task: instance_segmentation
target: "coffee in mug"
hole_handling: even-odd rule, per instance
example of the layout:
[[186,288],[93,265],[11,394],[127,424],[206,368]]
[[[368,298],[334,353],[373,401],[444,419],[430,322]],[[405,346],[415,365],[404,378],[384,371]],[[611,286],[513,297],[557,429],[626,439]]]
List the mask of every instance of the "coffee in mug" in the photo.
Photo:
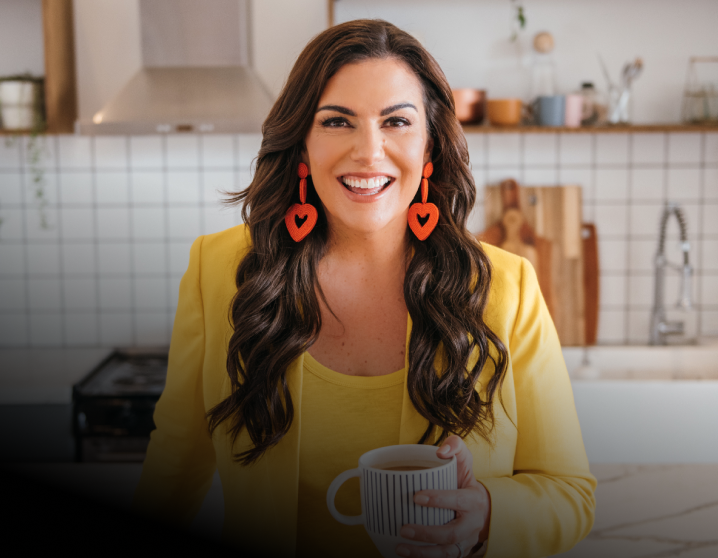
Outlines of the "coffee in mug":
[[[455,510],[423,506],[413,503],[415,493],[426,489],[455,490],[458,486],[456,458],[442,459],[436,455],[437,447],[422,445],[395,445],[372,450],[360,456],[357,468],[342,473],[333,480],[327,493],[327,505],[332,516],[345,525],[363,525],[384,558],[400,558],[395,549],[401,543],[424,546],[432,544],[405,539],[399,535],[402,526],[408,524],[431,525],[442,525],[454,520]],[[345,481],[353,477],[360,477],[361,515],[347,516],[337,511],[334,502],[338,490]]]

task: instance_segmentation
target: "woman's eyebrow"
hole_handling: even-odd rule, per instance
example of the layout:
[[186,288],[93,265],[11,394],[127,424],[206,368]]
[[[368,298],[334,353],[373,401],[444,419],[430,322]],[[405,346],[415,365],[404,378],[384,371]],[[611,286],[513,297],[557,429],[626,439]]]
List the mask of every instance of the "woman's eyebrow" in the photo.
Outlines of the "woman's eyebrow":
[[417,108],[413,104],[406,102],[408,103],[402,103],[391,106],[386,108],[381,111],[380,115],[385,116],[391,113],[404,108],[412,108],[418,112]]
[[342,106],[336,105],[326,105],[317,109],[317,113],[324,110],[334,111],[350,116],[356,116],[356,113],[350,109]]
[[[317,109],[317,113],[325,110],[338,112],[350,116],[356,116],[356,113],[350,109],[339,105],[325,105]],[[418,112],[418,109],[410,102],[393,105],[382,110],[380,114],[382,117],[404,108],[411,108]]]

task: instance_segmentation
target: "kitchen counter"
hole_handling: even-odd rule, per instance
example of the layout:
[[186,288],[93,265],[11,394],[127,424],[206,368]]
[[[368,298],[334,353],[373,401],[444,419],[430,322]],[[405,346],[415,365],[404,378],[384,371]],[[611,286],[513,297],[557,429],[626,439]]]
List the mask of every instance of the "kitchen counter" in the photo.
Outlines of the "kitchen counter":
[[[598,480],[596,520],[592,532],[572,550],[561,555],[568,558],[658,558],[668,557],[691,558],[715,558],[718,554],[718,538],[715,527],[718,523],[718,464],[627,465],[623,464],[593,464],[590,468]],[[141,472],[141,464],[16,464],[9,471],[21,471],[26,477],[40,479],[49,484],[114,505],[121,509],[128,509]],[[219,478],[215,473],[213,484],[191,528],[194,532],[218,541],[223,523],[223,500]]]

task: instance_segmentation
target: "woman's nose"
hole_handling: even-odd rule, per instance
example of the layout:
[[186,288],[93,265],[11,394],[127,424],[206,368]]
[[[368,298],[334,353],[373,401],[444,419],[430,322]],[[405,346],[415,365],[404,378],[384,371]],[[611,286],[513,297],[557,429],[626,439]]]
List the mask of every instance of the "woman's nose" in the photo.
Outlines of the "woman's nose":
[[355,142],[352,155],[353,160],[365,166],[372,166],[384,158],[384,145],[385,139],[381,131],[372,127],[363,127],[355,136]]

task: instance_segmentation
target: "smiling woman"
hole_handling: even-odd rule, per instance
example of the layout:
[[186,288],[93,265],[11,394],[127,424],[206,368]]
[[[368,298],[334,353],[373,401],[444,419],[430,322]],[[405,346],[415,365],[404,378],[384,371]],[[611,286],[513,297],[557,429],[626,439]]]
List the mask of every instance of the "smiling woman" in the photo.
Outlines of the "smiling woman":
[[[478,242],[465,228],[476,195],[463,134],[455,115],[451,90],[438,64],[415,39],[385,21],[359,20],[336,26],[315,37],[299,57],[265,124],[254,179],[246,190],[230,197],[229,203],[242,203],[245,225],[197,239],[191,250],[189,267],[182,281],[172,340],[166,388],[156,407],[154,430],[134,504],[139,511],[185,525],[192,521],[218,467],[225,496],[224,539],[246,551],[265,556],[378,556],[367,531],[335,522],[328,510],[325,495],[336,475],[354,466],[361,455],[378,447],[409,444],[435,444],[438,458],[457,457],[457,490],[416,490],[413,506],[453,509],[456,519],[444,525],[421,526],[406,520],[386,556],[459,557],[474,555],[539,557],[566,550],[587,534],[593,524],[595,479],[590,474],[559,342],[529,262]],[[335,496],[338,511],[361,514],[364,499],[348,482]]]

